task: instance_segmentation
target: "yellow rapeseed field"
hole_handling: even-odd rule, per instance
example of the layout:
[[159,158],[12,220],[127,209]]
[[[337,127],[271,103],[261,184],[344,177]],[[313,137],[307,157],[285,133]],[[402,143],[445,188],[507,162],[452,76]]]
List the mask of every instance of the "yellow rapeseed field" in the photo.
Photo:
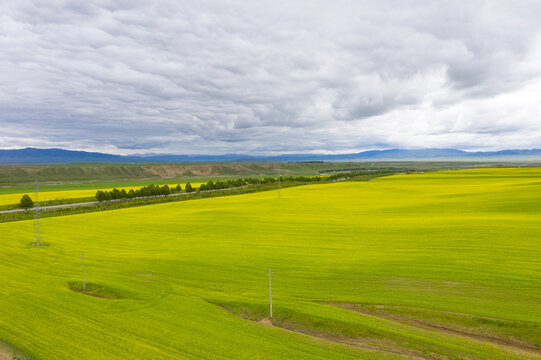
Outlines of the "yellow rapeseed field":
[[[97,189],[74,190],[51,191],[43,192],[39,192],[39,201],[48,201],[62,199],[82,198],[89,197],[94,197],[97,190],[111,190],[114,188],[95,188]],[[21,198],[25,193],[18,193],[14,194],[0,194],[0,205],[7,205],[16,204],[20,202]],[[131,189],[137,189],[143,187],[141,186],[130,187],[117,187],[119,190],[124,189],[128,192]],[[30,193],[26,192],[31,198],[35,201],[35,197],[34,193]],[[195,187],[199,187],[202,183],[192,183],[191,185]],[[173,184],[167,184],[170,186],[175,186],[179,183],[175,183]],[[185,184],[180,184],[184,188]]]
[[[0,339],[16,346],[34,358],[46,360],[82,359],[132,360],[147,359],[320,359],[496,359],[541,359],[541,168],[452,171],[378,178],[370,182],[348,182],[309,185],[273,191],[145,206],[42,219],[41,228],[45,247],[32,247],[33,221],[0,223]],[[272,269],[273,319],[269,318],[269,269]],[[82,293],[82,251],[85,257],[86,293]]]

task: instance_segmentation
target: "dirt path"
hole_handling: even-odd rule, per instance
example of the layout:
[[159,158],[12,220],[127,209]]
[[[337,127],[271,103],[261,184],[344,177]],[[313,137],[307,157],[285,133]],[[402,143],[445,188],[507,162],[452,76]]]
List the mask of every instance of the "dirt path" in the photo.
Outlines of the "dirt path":
[[[63,208],[77,207],[86,206],[91,206],[99,203],[96,201],[92,202],[76,203],[57,205],[43,206],[39,207],[40,210],[47,210]],[[29,210],[21,209],[6,210],[0,211],[0,214],[17,213],[17,212],[32,211],[35,209],[33,208]]]
[[13,360],[12,352],[10,352],[7,350],[1,347],[0,348],[0,360]]
[[253,321],[266,326],[277,328],[281,330],[314,338],[359,348],[366,350],[377,352],[382,352],[395,355],[398,355],[404,358],[416,360],[439,360],[436,358],[427,356],[403,351],[397,348],[393,349],[392,345],[388,344],[385,348],[373,345],[367,343],[367,339],[342,337],[328,333],[311,331],[307,329],[294,329],[285,327],[272,323],[272,319],[266,318],[259,321],[249,317],[244,316],[225,306],[214,304],[231,313],[247,320]]
[[505,338],[492,335],[476,333],[461,329],[455,328],[441,324],[433,323],[427,321],[395,314],[382,311],[372,312],[358,307],[353,304],[337,303],[330,303],[328,304],[339,307],[348,310],[388,320],[400,322],[408,325],[422,328],[466,337],[482,342],[490,343],[491,344],[537,355],[541,355],[541,348],[533,344],[516,339]]
[[4,341],[0,340],[0,360],[35,360],[34,358],[8,343]]
[[391,346],[384,348],[368,344],[364,339],[358,338],[348,338],[321,332],[314,332],[307,330],[291,329],[275,325],[272,322],[269,318],[265,318],[258,323],[267,326],[278,328],[285,331],[311,337],[355,347],[365,350],[389,353],[390,354],[398,355],[405,358],[416,360],[438,360],[436,358],[410,353],[396,349],[392,349]]

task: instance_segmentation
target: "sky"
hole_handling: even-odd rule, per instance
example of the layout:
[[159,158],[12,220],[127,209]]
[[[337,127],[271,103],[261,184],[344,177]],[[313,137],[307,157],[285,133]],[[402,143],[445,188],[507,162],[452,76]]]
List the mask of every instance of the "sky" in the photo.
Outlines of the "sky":
[[118,154],[166,153],[183,154],[213,154],[236,153],[262,155],[297,153],[346,153],[385,148],[456,148],[466,150],[491,150],[541,148],[541,1],[441,1],[283,0],[268,1],[184,0],[56,1],[0,0],[0,149],[32,147],[96,151]]

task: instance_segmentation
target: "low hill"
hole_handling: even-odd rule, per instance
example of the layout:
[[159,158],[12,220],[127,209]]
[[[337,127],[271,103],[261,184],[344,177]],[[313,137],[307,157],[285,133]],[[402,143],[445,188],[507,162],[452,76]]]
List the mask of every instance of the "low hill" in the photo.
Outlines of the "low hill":
[[255,156],[244,154],[205,155],[179,155],[171,154],[126,156],[92,152],[66,150],[62,149],[46,149],[26,148],[11,150],[0,150],[0,164],[58,164],[92,162],[114,162],[118,163],[195,162],[293,162],[320,161],[372,161],[421,160],[425,161],[430,160],[436,161],[441,160],[465,161],[480,160],[498,160],[503,161],[526,160],[541,160],[541,149],[522,149],[487,152],[471,152],[455,149],[441,149],[437,148],[425,149],[394,149],[365,151],[356,153],[331,155],[323,154],[296,154],[273,156]]

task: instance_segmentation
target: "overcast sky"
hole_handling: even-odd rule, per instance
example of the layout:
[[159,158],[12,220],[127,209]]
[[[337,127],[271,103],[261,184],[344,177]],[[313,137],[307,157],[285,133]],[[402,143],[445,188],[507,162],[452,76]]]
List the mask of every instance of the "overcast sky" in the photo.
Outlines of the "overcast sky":
[[208,1],[55,1],[0,0],[0,148],[49,147],[127,154],[146,153],[210,154],[231,153],[270,154],[308,152],[331,153],[355,152],[369,149],[447,147],[469,150],[541,147],[541,1],[344,1],[340,0]]

